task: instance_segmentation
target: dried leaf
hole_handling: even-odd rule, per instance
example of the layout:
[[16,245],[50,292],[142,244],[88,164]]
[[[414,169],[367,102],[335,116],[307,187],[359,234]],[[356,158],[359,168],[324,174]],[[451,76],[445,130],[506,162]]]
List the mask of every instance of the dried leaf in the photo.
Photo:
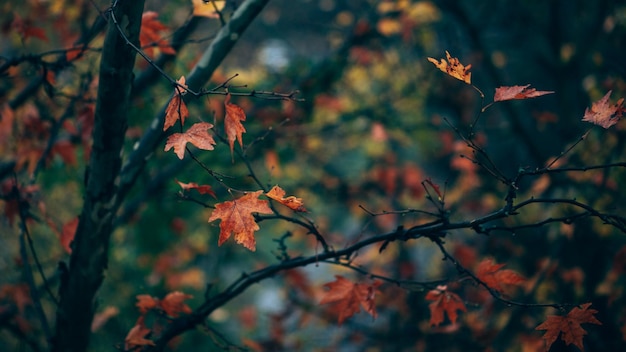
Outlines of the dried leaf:
[[613,91],[609,91],[603,98],[593,103],[591,109],[587,108],[583,117],[582,121],[589,122],[607,129],[616,124],[623,115],[624,111],[624,107],[622,106],[624,99],[619,99],[616,105],[609,105],[609,98],[612,92]]
[[467,71],[471,68],[471,65],[463,66],[457,58],[452,57],[447,50],[446,52],[446,59],[441,58],[440,62],[433,58],[428,57],[428,61],[434,64],[437,68],[451,76],[468,84],[471,84],[471,73]]
[[430,324],[433,326],[439,326],[444,320],[444,313],[448,316],[449,320],[454,324],[458,317],[457,311],[461,311],[466,312],[467,310],[464,303],[458,295],[452,292],[447,291],[447,286],[438,286],[437,289],[429,291],[426,296],[425,299],[433,302],[428,305],[431,313]]
[[152,11],[148,11],[142,14],[142,20],[140,32],[140,44],[143,50],[150,55],[153,55],[154,47],[158,47],[163,54],[174,55],[177,53],[166,40],[162,39],[160,32],[169,29],[157,19],[159,13]]
[[246,132],[245,128],[241,123],[241,121],[246,121],[246,116],[242,108],[234,104],[230,103],[231,96],[229,92],[224,102],[225,108],[225,118],[224,122],[225,126],[225,130],[228,140],[232,157],[234,146],[235,139],[237,140],[243,149],[242,134]]
[[178,317],[180,313],[190,314],[192,311],[190,307],[184,303],[185,300],[193,298],[193,296],[179,291],[175,291],[168,294],[160,301],[160,306],[167,315],[171,317]]
[[151,330],[146,327],[144,323],[144,318],[140,317],[137,322],[135,326],[130,330],[125,339],[125,350],[129,351],[138,347],[149,345],[151,346],[155,346],[154,342],[144,337],[149,334]]
[[188,183],[184,183],[177,180],[176,181],[184,191],[188,191],[189,190],[194,189],[200,194],[208,194],[216,198],[216,194],[215,193],[210,185],[198,185],[198,184],[194,182]]
[[256,241],[254,236],[254,232],[260,229],[254,218],[253,213],[269,214],[273,213],[266,200],[259,200],[258,197],[264,192],[260,190],[255,192],[251,192],[237,199],[220,203],[215,205],[215,209],[208,221],[211,222],[221,218],[220,229],[220,234],[218,242],[220,246],[234,233],[234,237],[235,241],[252,251],[255,251]]
[[584,352],[583,338],[587,333],[581,326],[582,323],[590,323],[600,325],[603,324],[593,316],[598,311],[594,309],[588,309],[592,303],[587,303],[580,306],[583,308],[575,307],[565,316],[550,316],[541,324],[534,329],[539,330],[546,330],[543,338],[546,345],[546,352],[552,345],[560,335],[562,340],[568,345],[573,344]]
[[213,150],[216,143],[211,135],[206,131],[213,127],[213,124],[203,122],[201,123],[197,123],[193,125],[185,133],[175,133],[168,137],[165,147],[166,152],[173,148],[178,158],[182,160],[184,156],[187,143],[191,143],[200,149],[207,150]]
[[538,91],[534,88],[529,88],[530,84],[523,86],[505,86],[496,88],[494,98],[494,102],[504,101],[511,100],[517,100],[533,98],[548,94],[555,93],[552,91]]
[[[184,125],[185,119],[189,116],[189,112],[185,102],[182,97],[186,92],[181,88],[177,86],[175,89],[175,93],[170,101],[167,106],[165,112],[165,120],[164,124],[163,131],[174,125],[180,119],[182,125]],[[187,88],[185,77],[181,76],[177,83]]]
[[324,285],[328,290],[320,302],[322,304],[334,303],[334,310],[339,313],[338,320],[339,326],[348,318],[359,312],[361,308],[375,318],[377,317],[375,306],[375,296],[378,291],[377,288],[381,285],[381,281],[375,281],[370,284],[364,284],[354,283],[336,274],[336,280]]
[[277,201],[282,204],[297,212],[307,212],[303,205],[303,202],[301,198],[296,198],[295,196],[291,196],[284,198],[286,192],[276,184],[270,191],[266,193],[266,196]]
[[225,7],[226,1],[224,0],[192,0],[193,4],[193,16],[200,17],[215,18],[219,18],[219,15],[217,11],[221,11]]
[[491,259],[485,259],[478,264],[476,276],[490,288],[499,292],[503,292],[505,287],[504,285],[518,285],[525,282],[525,278],[513,270],[500,270],[506,264],[497,264]]

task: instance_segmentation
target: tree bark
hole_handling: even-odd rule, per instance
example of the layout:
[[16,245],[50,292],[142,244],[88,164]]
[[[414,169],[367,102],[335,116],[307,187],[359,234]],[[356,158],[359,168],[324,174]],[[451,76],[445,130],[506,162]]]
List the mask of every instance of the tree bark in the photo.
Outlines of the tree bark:
[[[84,202],[76,234],[73,242],[69,268],[63,275],[60,290],[60,301],[56,317],[56,330],[52,345],[52,351],[75,352],[88,350],[91,324],[96,307],[94,298],[104,278],[104,272],[107,267],[109,239],[113,228],[112,221],[119,204],[115,196],[117,191],[122,160],[120,155],[127,126],[129,102],[133,76],[133,69],[136,53],[121,34],[109,13],[108,26],[101,59],[93,138],[93,145],[89,164],[85,174]],[[137,45],[139,36],[144,0],[120,0],[116,5],[113,13],[121,30],[131,43]]]

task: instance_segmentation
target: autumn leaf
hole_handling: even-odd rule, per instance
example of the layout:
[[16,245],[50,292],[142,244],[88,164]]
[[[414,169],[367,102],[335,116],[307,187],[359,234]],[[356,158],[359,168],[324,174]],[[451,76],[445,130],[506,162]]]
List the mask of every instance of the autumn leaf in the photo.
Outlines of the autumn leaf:
[[609,91],[603,98],[593,103],[591,109],[587,108],[583,117],[582,121],[589,122],[607,129],[617,123],[619,119],[624,114],[624,109],[622,105],[624,100],[623,98],[619,100],[616,105],[609,105],[609,98],[612,92],[612,91]]
[[555,93],[552,91],[538,91],[534,88],[529,88],[530,84],[522,86],[506,86],[500,87],[495,89],[494,102],[504,101],[511,100],[517,100],[533,98],[548,94]]
[[573,309],[565,316],[548,316],[547,320],[535,328],[537,330],[546,330],[544,336],[546,351],[548,351],[552,345],[560,335],[562,340],[568,345],[573,344],[584,352],[583,338],[587,333],[580,325],[584,323],[590,323],[600,325],[603,324],[593,316],[598,311],[594,309],[588,309],[592,303],[587,303]]
[[245,128],[241,123],[241,121],[246,121],[246,116],[242,108],[234,104],[230,103],[231,96],[229,92],[224,102],[225,108],[225,118],[224,122],[225,126],[225,130],[228,140],[232,157],[234,146],[235,139],[237,140],[243,149],[242,134],[246,132]]
[[468,84],[471,84],[471,73],[467,71],[471,68],[471,65],[463,66],[457,58],[452,57],[447,50],[446,52],[446,59],[442,59],[439,61],[433,58],[428,57],[428,61],[434,64],[437,68],[451,76]]
[[211,222],[221,218],[218,246],[221,246],[234,232],[234,237],[235,241],[252,251],[255,251],[256,241],[254,236],[254,232],[260,229],[254,218],[253,213],[269,214],[273,213],[266,200],[259,200],[258,197],[264,192],[261,190],[248,193],[241,197],[232,201],[228,201],[221,203],[215,205],[215,209],[208,221]]
[[364,284],[354,283],[336,274],[336,280],[325,284],[324,287],[328,289],[321,301],[320,304],[334,303],[335,311],[339,313],[338,320],[339,326],[348,318],[359,312],[362,306],[362,309],[376,319],[377,315],[375,308],[375,296],[378,291],[377,289],[382,283],[379,281],[375,281],[371,284]]
[[48,39],[45,33],[45,30],[41,28],[32,25],[32,21],[28,19],[24,20],[16,13],[14,13],[13,21],[11,23],[11,27],[20,37],[23,42],[32,37],[39,39],[48,43]]
[[75,236],[80,218],[76,217],[75,218],[64,224],[60,236],[60,240],[61,244],[67,253],[70,254],[72,253],[71,244]]
[[155,45],[164,54],[175,55],[176,51],[165,40],[161,38],[160,32],[169,29],[157,19],[159,13],[152,11],[148,11],[142,14],[142,20],[140,32],[140,44],[144,51],[152,55]]
[[216,194],[215,193],[212,189],[210,185],[198,185],[198,184],[194,182],[188,183],[184,183],[177,180],[176,181],[184,191],[188,191],[189,190],[194,189],[200,194],[208,194],[216,198]]
[[217,11],[221,11],[225,7],[226,1],[224,0],[193,0],[193,16],[200,17],[215,18],[219,18],[219,15]]
[[497,264],[491,259],[485,259],[478,264],[476,275],[477,277],[490,288],[498,292],[503,292],[505,287],[504,285],[518,285],[524,282],[525,278],[513,270],[500,270],[506,264]]
[[[176,86],[174,95],[168,104],[165,111],[165,120],[164,124],[163,131],[174,125],[180,119],[182,125],[184,125],[185,119],[189,116],[189,112],[185,102],[182,97],[186,92],[186,91],[178,86]],[[187,88],[185,77],[181,76],[177,83]]]
[[159,307],[159,301],[158,299],[151,296],[149,295],[144,294],[140,295],[137,295],[136,297],[138,301],[135,306],[139,309],[140,313],[144,314],[151,310],[156,308]]
[[133,350],[139,347],[150,345],[151,346],[155,346],[154,342],[150,340],[145,338],[149,334],[151,330],[146,327],[144,323],[144,318],[142,315],[137,321],[135,325],[129,332],[125,338],[125,350],[128,351]]
[[431,326],[439,326],[444,320],[444,311],[452,323],[455,324],[458,317],[457,311],[461,311],[466,312],[467,310],[461,298],[455,293],[447,291],[447,286],[437,286],[437,288],[428,292],[425,299],[433,302],[429,304],[429,307],[431,314],[430,322]]
[[192,311],[190,307],[184,303],[185,300],[193,298],[193,296],[179,291],[175,291],[168,294],[160,301],[160,306],[167,315],[171,317],[178,317],[180,313],[190,314]]
[[266,196],[277,201],[282,204],[297,212],[307,212],[303,205],[303,202],[301,198],[296,198],[295,196],[291,196],[284,198],[286,192],[280,187],[276,184],[270,191],[266,193]]
[[203,122],[201,123],[197,123],[193,125],[184,133],[175,133],[168,137],[165,147],[166,152],[173,148],[178,158],[182,160],[184,156],[186,144],[191,143],[200,149],[209,150],[213,150],[216,143],[211,135],[206,131],[213,127],[213,124]]

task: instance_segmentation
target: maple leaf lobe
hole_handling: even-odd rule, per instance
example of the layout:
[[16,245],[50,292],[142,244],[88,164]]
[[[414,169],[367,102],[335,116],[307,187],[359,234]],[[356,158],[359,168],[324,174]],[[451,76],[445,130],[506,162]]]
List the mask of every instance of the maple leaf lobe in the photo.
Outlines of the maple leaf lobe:
[[242,108],[230,102],[231,96],[229,92],[224,101],[225,109],[225,113],[224,126],[231,152],[231,156],[233,153],[235,140],[237,140],[240,145],[243,149],[242,134],[247,131],[240,121],[246,121],[246,117],[245,113]]
[[549,94],[553,94],[553,91],[538,91],[534,88],[529,88],[530,84],[522,86],[503,86],[495,89],[494,102],[525,99],[533,98]]

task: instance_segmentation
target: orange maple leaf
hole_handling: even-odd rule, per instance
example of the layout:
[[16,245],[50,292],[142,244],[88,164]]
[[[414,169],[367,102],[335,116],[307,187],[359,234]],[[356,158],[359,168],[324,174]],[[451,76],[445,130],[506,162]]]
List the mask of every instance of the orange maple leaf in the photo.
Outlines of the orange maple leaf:
[[522,86],[506,86],[500,87],[495,89],[494,102],[512,100],[517,100],[533,98],[548,94],[554,93],[554,91],[538,91],[534,88],[529,88],[530,84]]
[[141,294],[143,295],[137,295],[136,297],[138,301],[135,306],[139,309],[140,313],[144,314],[151,310],[156,308],[159,307],[159,301],[158,299],[146,294]]
[[149,55],[153,55],[154,47],[158,47],[163,54],[173,55],[177,54],[167,41],[161,38],[160,32],[169,29],[157,19],[159,13],[152,11],[148,11],[142,14],[142,20],[140,32],[140,45]]
[[468,84],[471,84],[471,73],[467,71],[471,68],[471,64],[466,66],[462,65],[458,59],[451,56],[447,50],[446,53],[446,59],[442,58],[440,62],[433,58],[428,57],[428,61],[434,64],[437,68],[451,76]]
[[241,121],[246,121],[246,116],[242,108],[234,104],[230,103],[231,96],[229,92],[226,97],[224,101],[225,109],[225,121],[224,119],[225,130],[228,140],[232,157],[234,145],[235,140],[237,140],[243,149],[242,134],[246,132],[245,128],[241,123]]
[[544,336],[546,351],[548,351],[552,345],[560,335],[562,340],[568,345],[573,344],[584,352],[583,338],[587,333],[581,326],[582,323],[590,323],[600,325],[603,324],[593,316],[598,311],[594,309],[588,309],[592,303],[587,303],[573,309],[565,316],[548,316],[547,320],[535,328],[537,330],[546,330]]
[[616,105],[609,105],[609,98],[612,92],[612,91],[609,91],[604,97],[597,101],[592,103],[592,108],[587,108],[583,117],[582,121],[589,122],[607,129],[617,123],[620,117],[622,117],[624,112],[624,107],[622,106],[624,99],[619,99]]
[[304,208],[302,199],[294,196],[290,196],[284,199],[286,192],[282,188],[277,185],[275,185],[270,191],[266,193],[266,196],[277,201],[282,204],[297,212],[306,212],[308,211]]
[[176,181],[184,191],[195,189],[198,193],[203,194],[208,194],[216,198],[216,194],[215,193],[212,189],[210,185],[198,185],[198,184],[194,182],[188,183],[184,183],[177,180]]
[[192,0],[193,6],[193,16],[200,17],[215,18],[219,18],[218,10],[219,12],[225,7],[226,1],[198,0]]
[[129,332],[125,338],[125,350],[128,351],[134,350],[139,347],[148,345],[155,346],[155,343],[151,340],[144,338],[149,334],[151,330],[146,327],[144,323],[144,316],[139,317],[135,325]]
[[[182,125],[184,125],[185,119],[189,116],[189,112],[185,102],[181,97],[187,92],[179,86],[176,86],[174,95],[168,104],[165,111],[165,120],[164,124],[163,131],[174,125],[180,119]],[[185,77],[181,76],[182,77],[176,82],[186,88],[187,88]]]
[[206,131],[213,127],[213,124],[203,122],[201,123],[197,123],[193,125],[184,133],[175,133],[168,137],[164,150],[167,152],[173,147],[175,152],[179,159],[183,159],[187,142],[191,143],[198,148],[206,150],[213,150],[216,143],[211,135]]
[[63,225],[61,234],[60,235],[60,240],[61,244],[67,253],[70,254],[72,253],[71,244],[73,242],[78,226],[79,222],[79,218],[77,217]]
[[218,246],[221,246],[234,232],[234,237],[235,241],[252,251],[255,251],[256,241],[254,236],[254,232],[260,229],[252,213],[271,214],[273,213],[268,204],[268,201],[257,199],[264,192],[261,190],[248,193],[241,197],[232,201],[228,201],[221,203],[215,205],[215,209],[208,221],[211,222],[221,218]]
[[428,292],[425,299],[433,302],[429,304],[429,307],[431,314],[430,322],[431,326],[439,326],[444,320],[444,312],[446,313],[450,321],[454,324],[458,317],[458,310],[465,312],[467,311],[465,304],[457,294],[447,291],[447,286],[437,286],[437,288]]
[[506,265],[504,264],[497,264],[491,259],[483,259],[478,265],[476,273],[476,276],[490,288],[499,292],[503,292],[505,287],[503,285],[518,285],[524,282],[525,278],[518,273],[512,270],[499,270]]
[[382,284],[379,280],[369,284],[364,284],[354,283],[336,274],[336,280],[325,284],[324,287],[328,289],[321,301],[320,304],[334,303],[335,311],[339,313],[338,320],[339,326],[348,318],[359,312],[361,307],[374,318],[378,317],[375,308],[375,296],[378,291],[377,288]]
[[175,291],[168,294],[160,301],[160,306],[167,315],[171,317],[178,317],[179,313],[190,314],[192,311],[190,307],[184,303],[185,300],[193,298],[193,296],[179,291]]

